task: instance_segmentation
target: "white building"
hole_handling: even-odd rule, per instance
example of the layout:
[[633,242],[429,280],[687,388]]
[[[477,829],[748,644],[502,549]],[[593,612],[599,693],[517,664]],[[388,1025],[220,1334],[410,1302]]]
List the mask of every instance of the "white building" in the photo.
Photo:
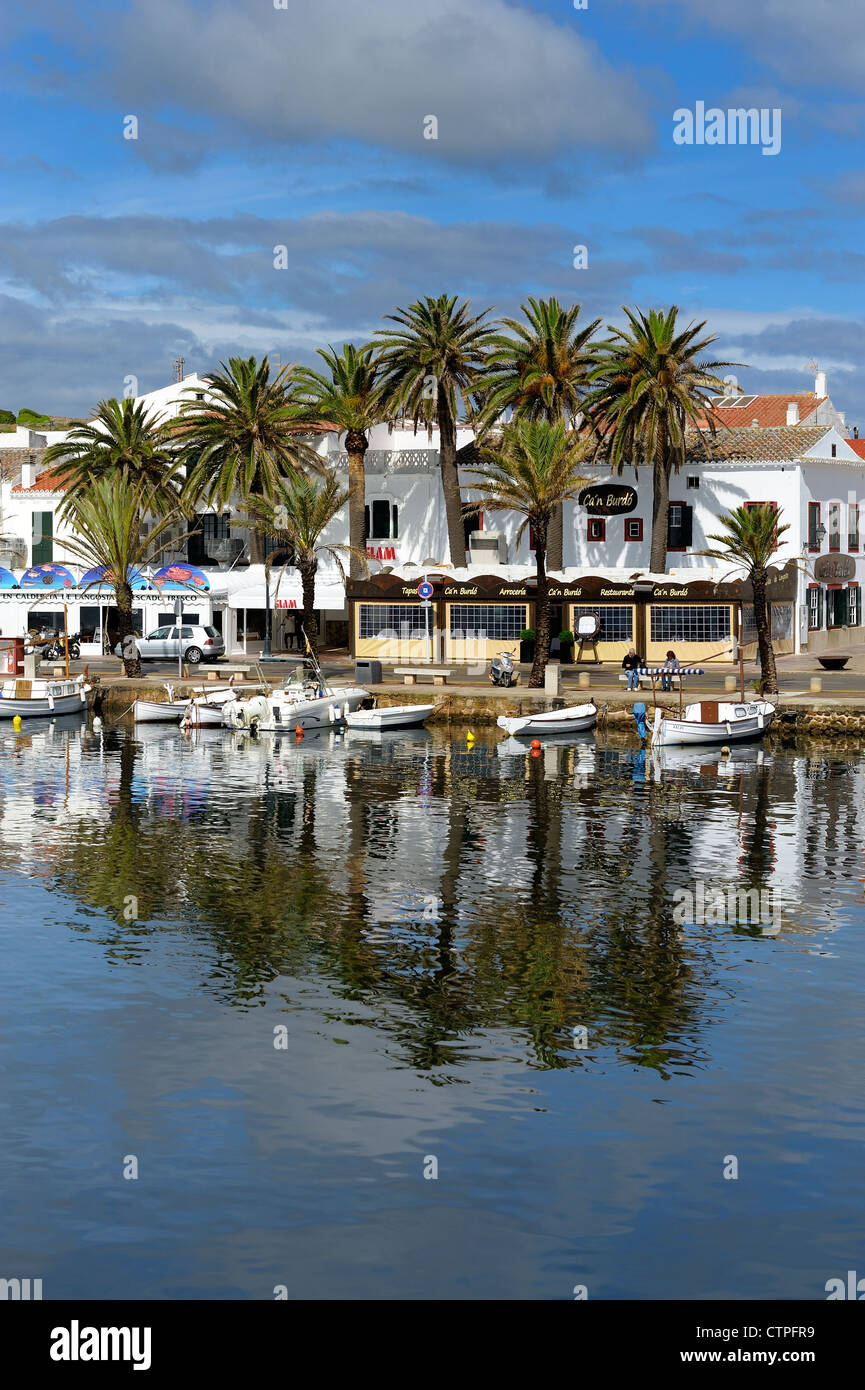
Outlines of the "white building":
[[[614,479],[634,493],[628,509],[593,516],[575,502],[565,509],[563,571],[554,576],[554,630],[573,630],[582,609],[597,611],[602,622],[600,656],[615,660],[633,640],[650,659],[673,644],[680,655],[701,660],[727,647],[736,623],[736,590],[713,588],[725,572],[702,555],[722,513],[741,504],[771,502],[790,529],[780,545],[778,564],[789,566],[775,593],[778,650],[821,649],[848,644],[861,624],[861,590],[865,560],[860,532],[863,441],[843,437],[844,416],[833,408],[821,373],[813,394],[790,397],[731,394],[717,404],[723,427],[707,453],[696,446],[692,458],[672,480],[666,576],[648,576],[653,474],[648,466]],[[528,531],[518,543],[519,517],[479,510],[466,518],[468,565],[450,566],[435,431],[382,425],[371,431],[366,461],[367,550],[371,578],[352,585],[350,605],[338,571],[322,562],[315,600],[326,642],[349,645],[358,655],[406,658],[405,636],[425,655],[426,618],[415,590],[425,571],[436,577],[435,612],[437,659],[454,661],[496,650],[533,624],[533,555]],[[0,436],[0,464],[7,475],[0,488],[0,634],[14,637],[35,626],[62,627],[64,603],[70,629],[83,633],[82,654],[97,655],[112,627],[112,594],[78,586],[85,568],[65,543],[69,533],[56,513],[64,497],[62,468],[44,468],[45,447],[65,436],[20,429]],[[145,585],[134,595],[136,627],[145,633],[174,619],[178,594],[186,621],[218,626],[230,652],[261,651],[267,596],[263,567],[248,564],[248,533],[238,506],[231,505],[219,514],[204,508],[193,526],[178,526],[174,543],[153,566],[176,565],[177,584]],[[274,568],[270,596],[276,651],[285,645],[302,598],[298,573]],[[194,374],[140,398],[159,420],[174,416],[181,401],[205,394],[206,382]],[[327,433],[314,446],[338,468],[348,469],[341,438]],[[461,426],[457,441],[462,461],[470,462],[473,432]],[[347,542],[347,510],[324,539]],[[586,468],[598,488],[612,480],[607,468]],[[464,498],[471,499],[472,472],[461,468]]]

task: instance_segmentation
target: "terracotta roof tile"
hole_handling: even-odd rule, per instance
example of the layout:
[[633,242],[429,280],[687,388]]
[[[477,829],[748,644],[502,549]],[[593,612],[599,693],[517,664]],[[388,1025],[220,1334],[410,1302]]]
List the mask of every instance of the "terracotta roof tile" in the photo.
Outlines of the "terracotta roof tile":
[[792,394],[765,394],[753,396],[743,393],[743,405],[716,407],[714,413],[717,422],[726,426],[737,427],[751,427],[755,419],[759,427],[786,426],[788,404],[795,402],[798,406],[800,424],[804,423],[828,397],[818,397],[810,393]]
[[861,458],[865,459],[865,439],[857,438],[850,438],[845,441]]

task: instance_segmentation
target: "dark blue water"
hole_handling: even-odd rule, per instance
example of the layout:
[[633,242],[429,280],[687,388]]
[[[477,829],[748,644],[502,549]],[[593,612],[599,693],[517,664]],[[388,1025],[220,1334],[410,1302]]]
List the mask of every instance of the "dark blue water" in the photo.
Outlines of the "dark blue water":
[[[569,1299],[584,1284],[590,1298],[825,1298],[825,1281],[863,1265],[863,761],[858,747],[742,752],[729,764],[701,752],[667,754],[663,764],[599,742],[529,753],[438,734],[277,740],[214,732],[190,740],[174,729],[93,732],[62,722],[0,733],[0,1277],[42,1278],[44,1298],[271,1298],[279,1285],[292,1297]],[[694,920],[697,886],[764,891],[762,920]]]

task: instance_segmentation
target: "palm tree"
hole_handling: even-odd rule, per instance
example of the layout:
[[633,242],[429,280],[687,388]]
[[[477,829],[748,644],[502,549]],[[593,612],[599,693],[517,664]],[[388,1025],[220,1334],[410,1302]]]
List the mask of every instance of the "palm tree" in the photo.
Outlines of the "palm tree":
[[[509,409],[518,417],[554,422],[563,419],[572,425],[581,412],[583,398],[587,390],[587,376],[595,361],[591,340],[603,320],[597,319],[584,328],[577,326],[581,307],[578,303],[564,310],[555,297],[548,300],[531,298],[520,307],[526,322],[507,317],[502,321],[509,334],[496,333],[492,337],[479,385],[483,403],[477,420],[482,432]],[[551,569],[561,569],[563,564],[563,509],[558,508],[552,519],[549,542],[549,564]]]
[[[268,496],[283,475],[302,466],[320,468],[321,459],[301,438],[307,418],[303,408],[291,396],[294,368],[287,365],[271,380],[269,358],[234,358],[206,377],[205,399],[185,401],[167,428],[178,449],[178,467],[185,470],[184,494],[188,499],[224,507],[234,494],[243,498]],[[262,563],[265,558],[265,539],[261,531],[252,530],[250,545],[252,563]]]
[[[246,509],[263,534],[270,537],[278,543],[265,562],[268,573],[278,560],[283,560],[282,574],[288,566],[296,566],[301,575],[304,632],[313,654],[317,653],[317,628],[314,600],[315,580],[320,556],[324,553],[334,560],[341,577],[345,578],[341,555],[356,553],[350,545],[322,541],[322,534],[349,500],[349,489],[341,489],[335,476],[329,473],[322,478],[312,478],[300,473],[277,477],[267,498],[249,497]],[[360,550],[361,569],[366,570],[366,554]]]
[[430,429],[434,421],[439,427],[440,464],[451,564],[461,566],[467,561],[457,462],[456,436],[460,397],[465,402],[472,383],[481,368],[490,339],[490,327],[483,322],[490,310],[470,317],[468,302],[457,303],[457,296],[440,295],[436,298],[428,297],[385,317],[401,327],[377,330],[375,335],[381,339],[379,359],[384,397],[391,412],[410,416],[416,428],[421,421]]
[[779,547],[780,538],[790,529],[788,524],[779,525],[780,510],[768,505],[740,507],[718,518],[724,532],[707,538],[716,545],[701,552],[705,556],[733,563],[734,567],[746,576],[752,587],[754,614],[761,671],[761,693],[774,693],[778,691],[775,657],[771,632],[771,607],[767,599],[768,568]]
[[113,479],[125,478],[134,483],[141,483],[149,495],[149,509],[160,511],[178,506],[178,486],[170,477],[174,460],[169,448],[164,430],[142,404],[128,398],[119,401],[113,398],[99,401],[93,420],[73,428],[64,441],[50,446],[45,453],[46,463],[63,463],[67,499],[87,490],[94,481],[107,477]]
[[678,306],[646,313],[622,306],[630,328],[620,330],[609,324],[612,339],[597,346],[592,389],[584,403],[596,433],[596,453],[609,459],[615,472],[651,461],[653,467],[653,504],[650,570],[655,573],[666,573],[670,475],[685,461],[687,430],[716,432],[710,397],[725,389],[716,371],[736,363],[700,360],[700,356],[718,337],[713,334],[699,338],[706,322],[692,323],[683,332],[677,329]]
[[106,579],[113,582],[118,613],[118,633],[123,653],[124,672],[127,677],[141,676],[140,658],[134,643],[126,642],[133,634],[131,573],[160,551],[159,538],[182,514],[180,507],[165,511],[144,539],[141,534],[142,517],[152,503],[152,489],[148,483],[123,473],[116,477],[107,472],[93,480],[87,488],[67,493],[57,515],[69,522],[73,532],[72,537],[64,540],[64,546],[89,566],[104,568]]
[[482,445],[478,451],[481,461],[474,471],[481,475],[481,481],[470,485],[493,510],[510,510],[521,514],[524,519],[517,534],[517,543],[528,525],[533,530],[537,571],[536,638],[534,662],[529,681],[531,687],[543,686],[550,645],[550,620],[546,557],[550,524],[556,508],[566,501],[574,499],[587,480],[580,472],[589,442],[567,434],[563,421],[518,419],[502,428],[501,442],[497,446]]
[[350,575],[355,579],[361,575],[360,557],[365,546],[365,457],[370,429],[382,419],[381,395],[377,379],[379,366],[373,357],[373,344],[357,348],[352,344],[345,344],[338,355],[332,347],[317,350],[328,368],[329,376],[307,368],[298,367],[295,378],[299,399],[314,409],[317,421],[328,424],[344,435],[349,467],[349,542],[353,552],[350,561]]

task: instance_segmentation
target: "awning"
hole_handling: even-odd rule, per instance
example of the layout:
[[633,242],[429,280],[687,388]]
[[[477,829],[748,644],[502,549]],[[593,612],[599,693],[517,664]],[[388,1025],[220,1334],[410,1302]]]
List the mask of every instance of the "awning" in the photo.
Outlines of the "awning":
[[[276,589],[276,580],[278,576],[274,576],[274,584],[270,589],[270,603],[272,611],[302,611],[302,589],[300,580],[287,576]],[[317,610],[342,610],[345,605],[345,593],[342,584],[324,581],[316,581],[314,604]],[[264,586],[257,584],[230,592],[227,599],[228,607],[234,609],[264,609],[266,604],[266,592]]]

